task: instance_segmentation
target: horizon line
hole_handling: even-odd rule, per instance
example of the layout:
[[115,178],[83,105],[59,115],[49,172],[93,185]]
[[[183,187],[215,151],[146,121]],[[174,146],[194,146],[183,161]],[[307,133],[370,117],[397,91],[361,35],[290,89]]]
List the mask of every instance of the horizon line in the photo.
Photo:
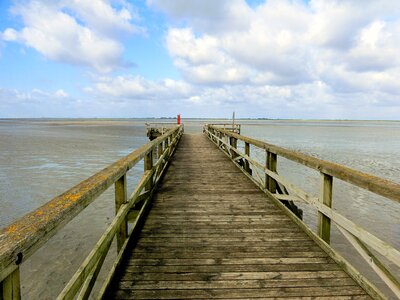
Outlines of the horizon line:
[[[177,117],[0,117],[0,120],[130,120],[153,119],[177,119]],[[311,119],[303,118],[277,118],[255,117],[242,117],[240,118],[235,118],[235,120],[260,120],[283,121],[383,121],[400,122],[400,119],[397,120],[393,119],[358,119],[324,118],[319,119],[317,118],[309,118]],[[232,118],[222,117],[214,117],[210,118],[204,117],[181,117],[182,120],[220,120],[228,120],[232,121]]]

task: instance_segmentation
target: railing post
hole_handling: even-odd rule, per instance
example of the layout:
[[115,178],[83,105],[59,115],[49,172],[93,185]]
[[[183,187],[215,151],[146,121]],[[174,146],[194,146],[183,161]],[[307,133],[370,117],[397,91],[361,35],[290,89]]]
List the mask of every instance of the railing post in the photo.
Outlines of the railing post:
[[164,144],[165,142],[165,147],[163,148],[167,149],[169,146],[169,140],[170,139],[166,138]]
[[163,152],[163,144],[161,141],[158,145],[158,159],[162,156]]
[[[247,142],[245,142],[245,154],[250,157],[250,144]],[[244,168],[246,172],[250,173],[250,166],[249,162],[245,159],[244,160]]]
[[1,282],[0,283],[0,299],[5,300],[17,300],[21,299],[20,284],[20,274],[19,267],[15,270],[9,275]]
[[[277,169],[277,154],[271,152],[270,155],[270,170],[276,173]],[[270,176],[269,183],[269,188],[271,193],[276,193],[276,188],[277,184],[275,180],[271,177]]]
[[[332,195],[333,181],[333,177],[327,174],[321,173],[320,186],[320,194],[319,201],[325,205],[331,208],[332,204]],[[318,212],[318,234],[326,243],[330,244],[330,234],[331,222],[330,218],[326,216],[320,212]]]
[[[125,173],[122,177],[115,182],[115,205],[116,215],[118,212],[120,207],[127,202],[127,192],[126,175]],[[119,252],[127,237],[127,220],[125,219],[121,224],[116,234],[117,240],[117,251]]]
[[[278,171],[277,170],[277,154],[269,151],[266,151],[266,168],[271,171],[274,172]],[[276,181],[271,177],[266,174],[265,179],[265,188],[269,190],[272,193],[276,193]]]
[[[237,147],[237,139],[233,137],[230,137],[230,145],[234,148],[236,149]],[[233,159],[238,156],[236,152],[233,151],[235,150],[231,150],[231,155],[232,159]]]
[[[144,172],[152,170],[153,166],[153,150],[151,150],[145,155],[144,160]],[[149,191],[152,189],[153,185],[153,177],[152,175],[145,187],[145,191]],[[168,145],[169,144],[168,137],[166,140]]]

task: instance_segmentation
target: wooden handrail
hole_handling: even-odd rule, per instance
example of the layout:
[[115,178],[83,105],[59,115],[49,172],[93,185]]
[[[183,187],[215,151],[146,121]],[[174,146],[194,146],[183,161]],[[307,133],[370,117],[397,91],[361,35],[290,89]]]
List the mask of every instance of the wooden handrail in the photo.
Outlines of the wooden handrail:
[[316,170],[352,184],[377,194],[395,201],[400,202],[400,184],[372,175],[359,171],[331,162],[317,158],[295,151],[264,142],[248,137],[237,134],[227,130],[224,130],[214,125],[209,125],[209,127],[218,131],[226,135],[266,150]]
[[221,129],[227,130],[235,133],[240,134],[241,132],[241,124],[237,123],[215,123],[211,124],[206,124],[210,126],[215,126]]
[[183,126],[175,126],[174,128],[163,135],[137,149],[130,154],[105,168],[101,171],[73,187],[64,193],[54,198],[36,210],[26,215],[7,227],[0,231],[0,283],[14,271],[18,269],[18,265],[32,254],[60,229],[64,226],[101,194],[124,175],[130,169],[150,152],[165,141],[167,142],[171,137],[181,133],[183,130]]
[[[350,276],[358,282],[375,299],[385,299],[383,295],[342,257],[329,246],[330,240],[331,221],[335,222],[341,232],[395,294],[400,297],[400,282],[368,248],[370,247],[396,265],[400,267],[400,251],[375,236],[331,208],[332,204],[333,178],[337,178],[353,184],[395,201],[399,202],[400,185],[390,181],[300,153],[240,135],[213,125],[206,125],[204,131],[210,139],[215,144],[263,191],[282,208],[287,211],[288,215],[338,263],[343,266]],[[319,171],[321,180],[319,197],[313,197],[281,176],[277,175],[277,154],[286,158]],[[290,201],[302,200],[318,210],[318,234],[313,233],[308,226],[294,215],[293,207],[287,208],[279,200]],[[266,151],[266,159],[265,166],[250,156],[250,144]],[[282,195],[276,191],[277,184],[290,191],[292,195]],[[244,153],[237,148],[237,140],[244,141]],[[257,168],[265,172],[265,180],[258,174]],[[250,164],[254,169],[249,169]],[[383,187],[377,186],[383,183]]]

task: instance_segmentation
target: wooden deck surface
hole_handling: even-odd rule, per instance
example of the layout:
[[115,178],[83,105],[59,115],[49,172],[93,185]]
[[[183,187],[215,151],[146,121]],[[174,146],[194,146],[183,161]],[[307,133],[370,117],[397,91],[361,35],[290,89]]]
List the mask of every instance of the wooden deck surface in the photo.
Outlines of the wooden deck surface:
[[285,298],[362,299],[369,299],[368,295],[292,221],[278,208],[220,151],[204,135],[192,135],[184,134],[166,175],[159,188],[137,243],[132,243],[127,250],[125,257],[108,291],[106,299],[198,299],[223,298],[227,299],[250,298]]

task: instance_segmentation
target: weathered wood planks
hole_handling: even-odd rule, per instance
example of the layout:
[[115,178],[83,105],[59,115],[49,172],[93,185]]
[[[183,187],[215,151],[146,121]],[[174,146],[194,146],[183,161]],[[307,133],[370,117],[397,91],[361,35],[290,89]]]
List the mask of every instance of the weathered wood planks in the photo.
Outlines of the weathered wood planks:
[[138,240],[128,246],[123,263],[117,270],[118,274],[109,289],[106,298],[122,299],[139,298],[145,299],[200,298],[298,298],[305,297],[345,299],[369,299],[365,292],[324,252],[253,184],[209,141],[201,135],[184,135],[168,171],[154,199],[153,206]]

